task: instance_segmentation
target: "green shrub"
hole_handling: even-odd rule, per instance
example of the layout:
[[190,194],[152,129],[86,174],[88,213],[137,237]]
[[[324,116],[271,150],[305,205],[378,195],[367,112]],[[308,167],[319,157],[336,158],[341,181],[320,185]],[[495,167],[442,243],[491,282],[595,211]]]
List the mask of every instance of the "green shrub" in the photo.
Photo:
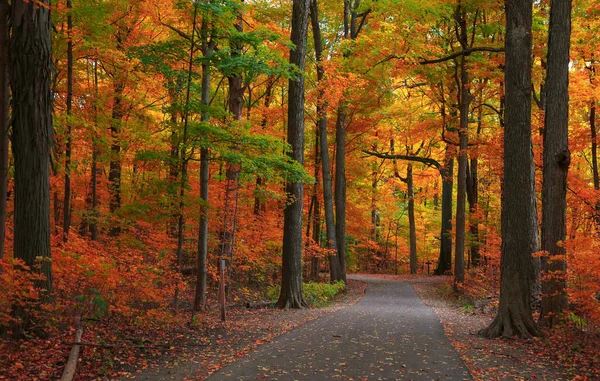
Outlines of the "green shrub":
[[[312,281],[303,284],[303,296],[308,305],[312,307],[323,307],[329,305],[336,295],[345,290],[345,283],[342,281],[337,281],[333,283],[317,283]],[[276,303],[280,293],[280,285],[267,288],[267,296]]]

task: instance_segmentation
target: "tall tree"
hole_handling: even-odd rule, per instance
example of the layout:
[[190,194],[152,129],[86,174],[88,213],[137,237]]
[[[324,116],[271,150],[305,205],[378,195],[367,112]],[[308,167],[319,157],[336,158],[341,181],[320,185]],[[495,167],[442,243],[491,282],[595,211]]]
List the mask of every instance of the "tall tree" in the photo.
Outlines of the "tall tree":
[[[14,257],[23,260],[24,264],[44,275],[36,283],[46,296],[52,292],[52,269],[50,257],[50,178],[49,169],[50,149],[52,138],[52,96],[50,89],[52,74],[52,58],[50,33],[51,23],[49,2],[45,0],[36,3],[23,0],[12,0],[11,5],[11,15],[12,31],[9,44],[9,60],[13,115],[12,126],[12,145],[15,169],[14,240]],[[22,326],[28,327],[27,316]]]
[[[330,252],[329,258],[330,270],[330,279],[333,281],[340,279],[340,263],[337,252],[337,245],[335,221],[333,203],[333,197],[331,171],[331,167],[329,155],[329,148],[327,136],[327,104],[323,101],[324,89],[318,88],[317,112],[321,160],[323,175],[323,196],[325,212],[326,238],[327,240],[326,245]],[[315,54],[317,65],[317,76],[318,86],[321,86],[324,76],[322,39],[319,21],[318,6],[318,0],[313,0],[311,3],[310,11],[315,50]]]
[[407,166],[407,175],[406,179],[408,194],[408,207],[409,229],[409,236],[410,258],[410,274],[417,274],[417,254],[415,217],[414,204],[414,197],[413,174],[413,168],[411,162]]
[[535,234],[533,223],[536,215],[534,186],[536,172],[529,170],[533,165],[531,130],[531,76],[532,54],[532,0],[506,0],[505,85],[504,178],[503,182],[501,228],[502,232],[501,259],[501,284],[499,309],[493,322],[479,333],[485,337],[512,336],[516,335],[527,338],[540,335],[540,331],[532,317],[531,304],[531,287],[535,280],[535,275],[532,254],[536,249],[532,238]]
[[72,144],[72,112],[73,90],[73,35],[72,6],[71,0],[66,0],[67,16],[67,84],[66,107],[66,123],[65,154],[65,175],[64,188],[63,211],[63,240],[67,242],[71,223],[71,166]]
[[9,98],[8,59],[8,46],[9,30],[8,25],[10,10],[10,6],[7,0],[0,0],[0,262],[4,256],[4,252],[6,232],[6,215],[8,180],[8,120]]
[[[204,308],[206,304],[207,280],[208,233],[209,223],[208,217],[209,207],[209,150],[207,146],[203,146],[200,150],[200,196],[202,200],[199,228],[198,247],[198,271],[194,307],[196,311]],[[214,42],[209,36],[209,29],[207,17],[203,17],[200,33],[201,43],[201,47],[204,58],[202,62],[202,83],[201,102],[204,107],[201,117],[201,121],[207,123],[210,121],[210,113],[208,109],[210,101],[211,70],[209,61],[214,49]]]
[[543,143],[544,142],[543,165],[542,210],[542,264],[542,307],[540,317],[540,324],[552,327],[560,321],[562,312],[567,306],[566,281],[566,266],[565,249],[559,245],[566,237],[566,203],[567,175],[570,162],[570,152],[568,146],[569,106],[569,62],[572,0],[551,0],[546,80],[545,85],[545,97],[546,101]]
[[[304,186],[301,180],[286,183],[286,192],[288,196],[288,203],[284,211],[282,267],[282,277],[281,292],[276,305],[280,308],[301,308],[307,305],[302,296],[302,220],[303,194]],[[295,45],[290,51],[290,63],[297,66],[301,73],[289,79],[288,113],[288,130],[287,139],[292,148],[291,157],[300,164],[304,164],[304,77],[303,73],[305,68],[308,21],[310,0],[293,0],[292,17],[291,42]]]
[[[466,57],[464,54],[460,59],[460,77],[457,76],[457,81],[459,85],[459,90],[457,93],[457,97],[459,109],[459,127],[458,131],[459,141],[458,173],[457,178],[458,187],[457,192],[456,221],[455,261],[454,266],[454,285],[455,291],[458,291],[458,284],[463,283],[464,279],[465,228],[466,216],[466,200],[467,180],[468,158],[468,135],[469,111],[471,100],[471,95],[469,91],[469,75],[467,67]],[[454,13],[454,18],[457,25],[456,33],[463,51],[469,49],[466,20],[466,12],[460,0],[459,1]]]

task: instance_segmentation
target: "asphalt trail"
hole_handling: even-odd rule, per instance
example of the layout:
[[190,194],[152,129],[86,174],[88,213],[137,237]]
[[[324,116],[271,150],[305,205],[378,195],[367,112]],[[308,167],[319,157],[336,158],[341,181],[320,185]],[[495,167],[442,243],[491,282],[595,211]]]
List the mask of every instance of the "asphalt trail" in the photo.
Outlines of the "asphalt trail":
[[377,279],[364,276],[355,276],[351,278],[369,283],[364,298],[354,305],[319,318],[278,337],[273,342],[258,347],[246,358],[229,365],[207,379],[211,381],[230,380],[389,380],[472,380],[469,371],[445,336],[443,328],[437,315],[419,299],[410,283]]

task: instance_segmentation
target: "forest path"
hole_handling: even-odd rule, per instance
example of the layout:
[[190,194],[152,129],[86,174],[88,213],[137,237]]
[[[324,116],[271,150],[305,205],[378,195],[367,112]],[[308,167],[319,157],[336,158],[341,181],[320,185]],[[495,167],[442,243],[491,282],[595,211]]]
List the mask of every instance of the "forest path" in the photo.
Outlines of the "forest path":
[[355,305],[316,319],[277,338],[273,342],[261,346],[249,354],[249,358],[240,360],[222,369],[207,380],[213,381],[226,380],[377,380],[471,380],[469,371],[446,337],[438,316],[422,302],[409,282],[378,279],[362,275],[349,278],[367,282],[368,287],[363,298]]

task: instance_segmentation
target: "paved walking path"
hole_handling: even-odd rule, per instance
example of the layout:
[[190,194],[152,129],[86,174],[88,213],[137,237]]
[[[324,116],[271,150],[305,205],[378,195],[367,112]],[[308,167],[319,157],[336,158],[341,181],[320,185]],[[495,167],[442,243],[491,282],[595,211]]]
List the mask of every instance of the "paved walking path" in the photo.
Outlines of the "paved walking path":
[[443,328],[436,314],[420,300],[409,283],[371,278],[367,276],[354,276],[351,278],[367,282],[368,288],[363,298],[354,305],[312,321],[279,337],[272,342],[258,347],[248,358],[240,360],[222,369],[208,379],[209,381],[230,380],[357,380],[471,380],[468,370],[445,336]]

